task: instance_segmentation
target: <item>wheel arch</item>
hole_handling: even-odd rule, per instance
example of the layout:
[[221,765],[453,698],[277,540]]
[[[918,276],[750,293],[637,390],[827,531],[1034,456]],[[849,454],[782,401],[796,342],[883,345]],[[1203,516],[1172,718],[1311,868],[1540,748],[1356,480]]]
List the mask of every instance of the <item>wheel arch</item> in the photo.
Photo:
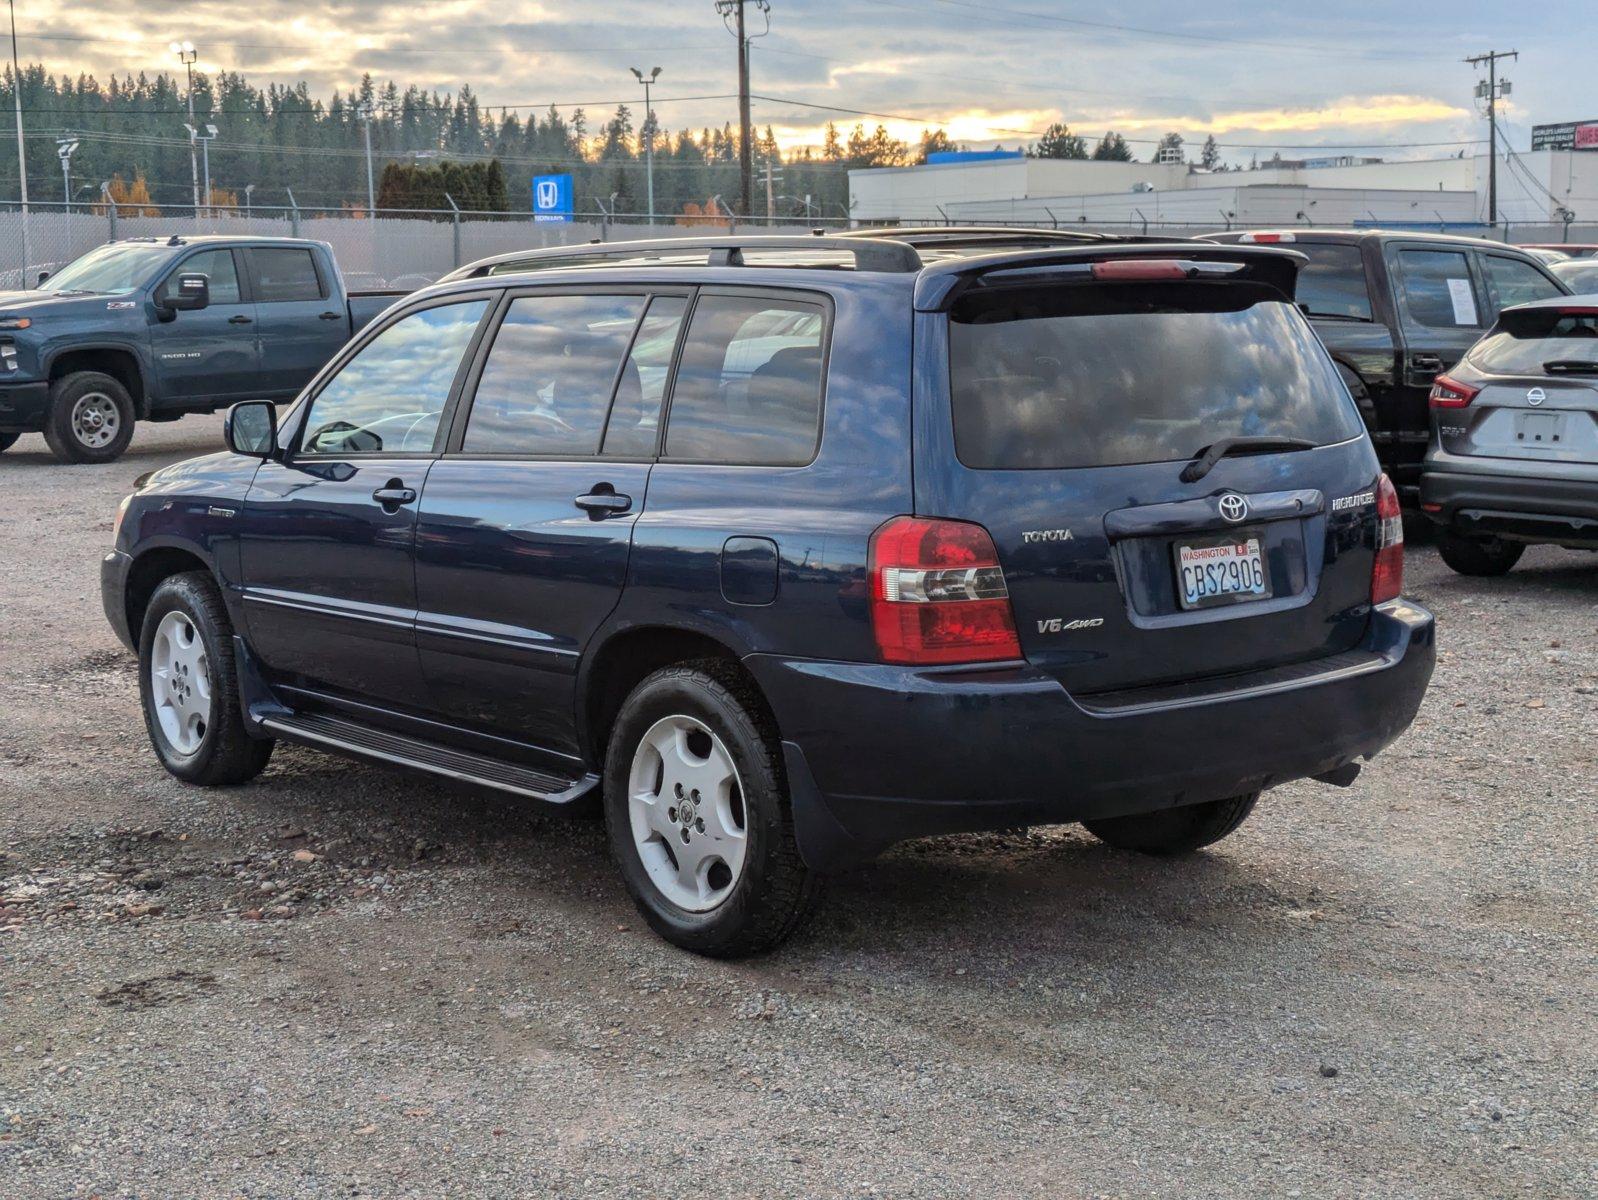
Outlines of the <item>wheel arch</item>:
[[123,385],[132,400],[136,418],[148,418],[151,394],[142,360],[133,349],[122,343],[65,346],[50,356],[45,367],[46,376],[52,384],[68,375],[83,371],[94,371],[109,375]]
[[616,629],[596,640],[584,658],[577,680],[577,731],[580,750],[590,765],[601,766],[613,723],[628,695],[645,677],[670,664],[699,659],[714,659],[725,663],[745,677],[766,708],[765,716],[772,717],[770,706],[754,678],[743,665],[741,653],[724,637],[700,629],[663,625],[642,625]]
[[180,544],[157,544],[141,550],[134,558],[128,572],[123,592],[123,602],[130,636],[136,647],[141,636],[144,617],[154,593],[165,580],[175,575],[198,570],[216,578],[214,565],[194,547]]

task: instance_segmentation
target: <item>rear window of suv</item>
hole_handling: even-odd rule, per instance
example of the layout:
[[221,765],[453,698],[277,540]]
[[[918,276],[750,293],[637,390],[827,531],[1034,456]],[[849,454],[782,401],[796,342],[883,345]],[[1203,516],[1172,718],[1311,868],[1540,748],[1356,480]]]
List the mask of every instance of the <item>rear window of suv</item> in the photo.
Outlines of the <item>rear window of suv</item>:
[[1494,328],[1468,353],[1468,362],[1481,371],[1492,374],[1534,375],[1565,372],[1586,374],[1598,370],[1598,309],[1572,311],[1555,308],[1537,308],[1505,313]]
[[1122,285],[1059,288],[963,300],[950,315],[950,370],[957,453],[967,467],[1057,469],[1185,460],[1218,439],[1237,436],[1289,436],[1325,445],[1357,437],[1363,428],[1335,368],[1300,313],[1276,294],[1252,285],[1187,283],[1172,286]]

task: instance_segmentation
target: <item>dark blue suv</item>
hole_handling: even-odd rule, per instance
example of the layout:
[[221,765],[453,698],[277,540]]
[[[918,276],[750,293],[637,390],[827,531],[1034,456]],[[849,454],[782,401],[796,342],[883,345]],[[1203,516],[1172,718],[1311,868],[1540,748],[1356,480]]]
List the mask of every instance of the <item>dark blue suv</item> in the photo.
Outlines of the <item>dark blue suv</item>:
[[235,785],[260,772],[278,738],[375,759],[559,805],[601,802],[626,885],[657,932],[692,951],[731,956],[774,946],[812,907],[822,877],[913,836],[1078,820],[1110,845],[1167,855],[1209,844],[1239,826],[1263,789],[1305,776],[1343,785],[1412,721],[1433,667],[1433,617],[1401,596],[1402,528],[1396,501],[1340,375],[1292,300],[1301,255],[1271,247],[1083,242],[985,252],[982,238],[691,239],[557,250],[416,294],[388,311],[324,369],[282,419],[265,403],[235,406],[226,424],[230,450],[155,472],[124,504],[103,573],[106,615],[139,656],[143,706],[156,755],[179,779]]

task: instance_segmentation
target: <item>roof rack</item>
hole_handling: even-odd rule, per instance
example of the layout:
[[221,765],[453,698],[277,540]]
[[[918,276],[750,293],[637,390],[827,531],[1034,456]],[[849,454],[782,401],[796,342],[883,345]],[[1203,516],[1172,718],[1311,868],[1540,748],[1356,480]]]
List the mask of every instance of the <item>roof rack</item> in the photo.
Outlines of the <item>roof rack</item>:
[[855,271],[911,273],[921,270],[923,261],[911,244],[887,239],[845,239],[831,237],[751,235],[747,236],[704,236],[576,245],[509,253],[471,263],[445,276],[440,282],[527,271],[588,266],[622,265],[745,266],[745,254],[766,252],[852,256]]
[[1062,245],[1143,243],[1164,244],[1187,239],[1164,236],[1096,232],[1028,226],[938,226],[896,227],[887,226],[840,231],[830,236],[849,239],[874,239],[887,238],[902,241],[920,250],[980,248],[992,243]]

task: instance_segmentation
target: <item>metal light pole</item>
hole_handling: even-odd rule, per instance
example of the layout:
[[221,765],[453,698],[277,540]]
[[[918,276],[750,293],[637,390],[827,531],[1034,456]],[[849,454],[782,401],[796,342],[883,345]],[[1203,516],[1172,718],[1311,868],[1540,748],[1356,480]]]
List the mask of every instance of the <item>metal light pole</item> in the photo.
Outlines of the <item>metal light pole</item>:
[[655,203],[653,181],[653,145],[655,134],[650,97],[651,86],[663,69],[656,65],[647,77],[636,67],[630,69],[645,90],[646,108],[643,129],[647,131],[646,154],[646,165],[648,224],[655,225]]
[[[212,193],[209,169],[209,142],[218,136],[217,126],[210,124],[204,125],[205,133],[200,133],[197,127],[186,123],[185,127],[190,134],[191,146],[198,141],[203,147],[204,196],[206,210],[210,210]],[[199,207],[197,203],[195,215],[199,215]]]
[[18,59],[15,14],[15,0],[9,0],[16,130],[22,222],[22,252],[21,289],[26,290],[28,286],[27,277],[30,265],[30,239],[27,176],[21,97],[21,79]]
[[360,111],[360,118],[363,124],[364,131],[368,205],[368,218],[372,217],[375,207],[375,196],[371,137],[371,124],[374,115],[370,104],[365,104]]
[[170,43],[169,49],[179,56],[181,62],[185,65],[187,74],[187,102],[188,120],[187,127],[190,133],[192,201],[196,216],[198,216],[200,206],[199,189],[199,172],[194,109],[193,65],[197,59],[197,50],[190,41]]
[[69,138],[57,139],[58,152],[63,174],[63,197],[65,204],[65,211],[70,219],[72,194],[70,179],[70,165],[71,157],[78,147],[78,140]]
[[246,185],[244,189],[245,201],[245,218],[248,223],[251,219],[251,197],[256,185],[252,183]]

